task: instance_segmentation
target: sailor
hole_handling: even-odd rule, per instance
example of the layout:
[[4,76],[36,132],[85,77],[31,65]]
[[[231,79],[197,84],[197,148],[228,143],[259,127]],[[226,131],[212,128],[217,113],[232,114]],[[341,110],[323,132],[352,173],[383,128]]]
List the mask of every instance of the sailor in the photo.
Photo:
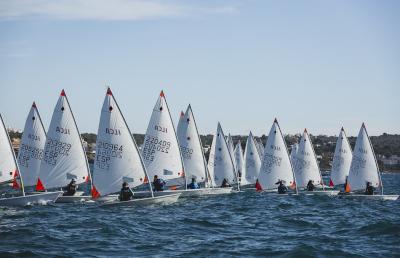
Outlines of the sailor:
[[314,191],[315,185],[314,187],[313,180],[309,180],[309,181],[306,188],[307,188],[307,191]]
[[371,184],[371,182],[367,182],[367,184],[365,192],[366,195],[374,195],[374,188]]
[[344,184],[344,188],[343,192],[345,193],[349,190],[347,190],[348,186],[348,176],[346,176],[345,183]]
[[224,178],[221,185],[222,188],[227,187],[231,187],[231,186],[228,182],[226,178]]
[[64,191],[63,196],[72,196],[76,193],[77,187],[75,179],[72,179],[69,184],[65,187],[65,193]]
[[128,185],[127,182],[123,182],[118,199],[121,201],[128,201],[132,199],[133,198],[133,194]]
[[188,186],[188,189],[198,189],[200,188],[196,181],[196,180],[193,176],[192,181]]
[[262,187],[261,184],[260,184],[258,179],[257,178],[255,185],[256,191],[262,191]]
[[166,184],[164,180],[160,179],[159,179],[157,175],[155,175],[153,181],[153,187],[155,191],[163,191],[164,189],[165,184]]
[[282,180],[280,180],[276,183],[278,186],[278,194],[286,194],[288,190],[286,186],[284,185]]

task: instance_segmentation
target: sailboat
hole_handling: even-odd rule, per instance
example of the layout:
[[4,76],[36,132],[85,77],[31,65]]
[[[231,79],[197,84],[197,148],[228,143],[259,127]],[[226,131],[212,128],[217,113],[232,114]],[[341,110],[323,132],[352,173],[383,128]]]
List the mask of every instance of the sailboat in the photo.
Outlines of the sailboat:
[[226,141],[228,146],[229,152],[234,163],[235,174],[237,172],[236,161],[234,157],[234,148],[233,139],[230,134],[230,132],[226,138]]
[[[66,95],[65,91],[62,90],[57,103],[55,107],[47,135],[43,158],[41,161],[40,170],[36,186],[36,191],[46,191],[52,189],[60,189],[64,187],[74,179],[77,185],[85,183],[91,183],[91,179],[86,154],[83,147],[81,137]],[[92,196],[84,195],[84,191],[78,191],[72,196],[60,196],[56,202],[73,202],[90,200]]]
[[243,186],[250,185],[248,186],[254,187],[254,183],[255,184],[259,174],[261,166],[261,160],[258,149],[257,144],[257,143],[254,138],[252,132],[250,132],[248,137],[247,140],[244,155],[244,168],[241,179],[240,183],[242,187]]
[[[94,166],[92,196],[94,199],[106,201],[102,205],[106,206],[115,205],[132,205],[176,202],[179,197],[180,193],[154,197],[152,186],[149,182],[145,166],[135,141],[123,115],[110,88],[108,88],[102,107],[96,143],[96,153]],[[115,194],[120,191],[123,182],[127,182],[130,189],[146,184],[148,184],[151,195],[151,197],[147,198],[134,199],[122,202],[118,200]]]
[[[375,199],[388,200],[397,200],[399,197],[399,195],[383,195],[383,186],[379,169],[373,148],[364,123],[363,123],[360,129],[356,142],[351,163],[346,192],[351,192],[350,194],[341,196],[359,197]],[[380,188],[380,194],[374,195],[357,194],[356,192],[365,191],[367,182],[368,182],[375,188]]]
[[[165,96],[162,90],[155,105],[148,125],[142,149],[142,155],[147,172],[151,181],[156,175],[162,180],[166,181],[166,186],[171,190],[186,189],[186,181],[183,163],[175,130]],[[157,192],[156,192],[156,194],[162,194]]]
[[330,180],[329,186],[332,187],[339,185],[345,184],[347,177],[348,177],[351,164],[352,156],[352,152],[351,147],[345,133],[344,129],[342,127],[339,135],[337,141],[334,154],[332,165]]
[[243,176],[244,168],[244,161],[243,152],[240,139],[239,140],[234,149],[234,159],[236,166],[236,177],[240,180],[242,179],[239,179]]
[[262,159],[264,155],[264,148],[263,144],[261,140],[261,138],[259,139],[255,139],[256,141],[256,145],[259,155],[260,159]]
[[35,102],[33,102],[29,113],[25,123],[24,129],[21,140],[17,159],[19,167],[19,171],[24,179],[24,187],[30,187],[35,186],[37,181],[40,169],[40,164],[42,159],[44,155],[44,149],[46,138],[46,133],[38,110]]
[[300,141],[299,148],[293,160],[293,165],[295,174],[296,182],[298,189],[305,189],[310,179],[316,187],[323,190],[306,191],[305,193],[308,195],[336,195],[340,192],[337,190],[326,190],[323,182],[322,177],[317,161],[311,140],[306,129],[305,129],[303,133],[302,137]]
[[297,154],[299,146],[299,144],[298,143],[294,143],[291,150],[290,157],[290,158],[292,162],[293,163]]
[[15,154],[12,148],[11,142],[8,134],[3,120],[0,113],[0,118],[1,122],[0,127],[0,185],[5,186],[6,189],[11,185],[15,189],[20,189],[21,193],[17,196],[6,194],[0,197],[0,206],[24,206],[37,203],[43,203],[54,202],[59,196],[62,192],[61,191],[55,192],[37,193],[39,194],[26,195],[25,192],[22,175],[18,172],[19,170],[18,164],[16,160]]
[[265,149],[264,150],[264,154],[258,179],[263,191],[271,191],[275,192],[278,187],[277,182],[282,181],[284,185],[285,185],[292,189],[297,191],[295,176],[293,170],[286,144],[282,133],[279,125],[277,119],[275,119],[269,133]]
[[230,189],[222,188],[215,188],[211,187],[211,178],[207,166],[200,137],[198,131],[197,126],[191,106],[190,104],[186,111],[180,119],[178,125],[177,134],[186,174],[186,182],[187,184],[191,183],[193,177],[195,178],[197,183],[205,187],[198,189],[188,189],[182,192],[183,196],[215,195],[218,194],[231,193]]
[[225,178],[231,186],[238,183],[237,179],[233,160],[221,126],[219,122],[218,124],[216,133],[214,136],[209,156],[208,165],[208,169],[210,174],[213,187],[220,187]]

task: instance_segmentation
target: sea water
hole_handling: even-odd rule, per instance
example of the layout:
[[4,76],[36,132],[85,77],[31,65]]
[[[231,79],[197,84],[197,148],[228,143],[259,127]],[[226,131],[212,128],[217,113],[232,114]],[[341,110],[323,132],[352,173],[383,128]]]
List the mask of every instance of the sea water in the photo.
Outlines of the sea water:
[[[94,256],[107,257],[111,256],[130,257],[242,257],[265,256],[300,257],[400,257],[400,201],[383,201],[364,199],[346,199],[337,197],[317,196],[281,196],[247,191],[238,193],[204,198],[181,199],[175,204],[164,206],[136,207],[117,207],[101,208],[94,204],[58,204],[18,208],[0,208],[0,257],[90,257]],[[400,174],[382,174],[386,194],[399,194]]]

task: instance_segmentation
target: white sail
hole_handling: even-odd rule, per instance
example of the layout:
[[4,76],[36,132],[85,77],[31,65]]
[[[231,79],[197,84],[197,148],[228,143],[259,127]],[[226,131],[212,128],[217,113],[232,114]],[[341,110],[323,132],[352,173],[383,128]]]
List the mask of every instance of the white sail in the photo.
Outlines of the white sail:
[[261,185],[263,189],[274,189],[278,186],[276,183],[281,180],[288,186],[294,186],[294,181],[293,170],[292,166],[287,149],[285,141],[278,123],[276,118],[270,130],[268,137],[265,148],[261,166],[260,173],[258,178]]
[[81,137],[76,124],[74,117],[64,90],[63,89],[55,107],[49,128],[47,134],[44,152],[44,156],[41,162],[38,181],[36,186],[36,190],[41,190],[64,187],[74,178],[77,184],[81,184],[90,180],[89,169],[85,152],[82,144]]
[[185,113],[181,117],[179,121],[178,126],[177,134],[181,152],[186,174],[186,179],[187,183],[191,182],[192,178],[195,178],[198,183],[207,182],[207,166],[205,161],[203,149],[197,127],[191,107],[191,105],[189,105]]
[[242,174],[241,183],[241,185],[254,184],[255,184],[259,174],[261,166],[261,159],[259,153],[257,149],[257,144],[254,139],[254,138],[251,131],[247,139],[244,155],[244,170]]
[[118,192],[121,188],[123,182],[128,183],[129,187],[132,188],[141,185],[147,181],[146,178],[145,168],[135,141],[130,131],[118,105],[110,89],[108,89],[102,107],[97,137],[96,144],[96,152],[93,175],[93,192],[95,197],[102,196]]
[[168,106],[163,92],[162,91],[155,105],[148,125],[142,150],[143,158],[150,180],[156,175],[166,181],[168,186],[185,185],[185,177],[183,164],[173,122],[171,118]]
[[373,187],[381,187],[380,179],[379,168],[377,164],[373,148],[368,135],[364,123],[362,126],[359,132],[354,149],[348,180],[350,187],[351,191],[362,190],[366,189],[367,182],[370,182]]
[[35,103],[33,103],[25,123],[24,131],[23,132],[18,155],[18,163],[20,172],[24,179],[24,186],[34,186],[36,185],[40,169],[41,160],[43,159],[44,155],[44,148],[46,140],[46,133],[41,119],[37,108]]
[[305,130],[300,141],[299,148],[295,158],[293,164],[297,186],[299,188],[305,188],[310,179],[313,181],[314,185],[321,185],[322,179],[319,168],[311,141],[309,136],[307,130]]
[[236,170],[237,176],[242,175],[244,170],[244,162],[243,151],[241,145],[241,141],[239,140],[234,150],[234,158],[236,166]]
[[262,143],[261,139],[257,140],[256,139],[256,144],[257,150],[259,154],[260,159],[262,159],[262,158],[264,154],[264,149],[265,149]]
[[0,127],[0,183],[9,182],[13,181],[14,179],[18,174],[18,168],[16,163],[13,149],[3,120],[1,114],[0,117],[1,122]]
[[330,186],[342,184],[346,183],[346,178],[349,174],[351,164],[352,156],[352,151],[344,130],[342,127],[336,143],[332,166],[330,182]]
[[235,172],[237,170],[236,166],[236,162],[234,156],[234,147],[233,140],[230,134],[227,134],[229,135],[225,138],[227,143],[229,152],[234,163]]
[[292,162],[293,163],[298,151],[299,145],[298,143],[294,143],[292,147],[291,153],[290,154],[290,158]]
[[221,186],[222,182],[224,178],[231,184],[232,184],[236,181],[234,163],[231,155],[228,148],[228,145],[225,139],[220,123],[218,123],[217,131],[214,136],[210,152],[208,163],[208,170],[212,179],[213,186]]

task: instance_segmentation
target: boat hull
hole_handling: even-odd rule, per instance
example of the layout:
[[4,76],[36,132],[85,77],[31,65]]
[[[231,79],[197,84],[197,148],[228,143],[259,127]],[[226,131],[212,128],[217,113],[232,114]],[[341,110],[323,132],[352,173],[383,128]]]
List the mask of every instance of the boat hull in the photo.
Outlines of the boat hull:
[[13,197],[0,199],[0,206],[24,206],[34,204],[39,204],[44,203],[55,202],[58,197],[64,192],[61,191],[57,191],[59,192],[51,192],[37,193],[29,195],[23,196]]
[[[172,190],[168,190],[156,192],[154,192],[154,196],[160,196],[167,195],[175,193],[181,193],[181,197],[197,197],[201,196],[214,195],[227,194],[232,193],[232,187],[227,187],[225,188],[208,188],[192,189]],[[143,198],[152,196],[150,191],[140,191],[138,192],[134,192],[135,199],[136,198]]]
[[340,197],[348,198],[361,199],[365,199],[382,200],[386,200],[395,201],[399,199],[399,195],[373,195],[355,194],[341,194]]
[[83,192],[77,192],[75,195],[71,196],[65,196],[61,195],[57,198],[56,203],[70,203],[83,202],[91,200],[92,198],[91,196],[87,196],[83,195],[85,193]]
[[338,195],[340,191],[338,190],[316,190],[314,191],[304,191],[300,192],[301,194],[306,195],[312,195],[329,196],[334,196]]
[[109,201],[103,203],[98,206],[102,207],[123,206],[141,206],[159,204],[166,205],[171,204],[177,202],[178,198],[180,197],[181,193],[173,193],[175,194],[171,194],[159,196],[144,198],[134,199],[127,201],[122,202],[116,199]]

